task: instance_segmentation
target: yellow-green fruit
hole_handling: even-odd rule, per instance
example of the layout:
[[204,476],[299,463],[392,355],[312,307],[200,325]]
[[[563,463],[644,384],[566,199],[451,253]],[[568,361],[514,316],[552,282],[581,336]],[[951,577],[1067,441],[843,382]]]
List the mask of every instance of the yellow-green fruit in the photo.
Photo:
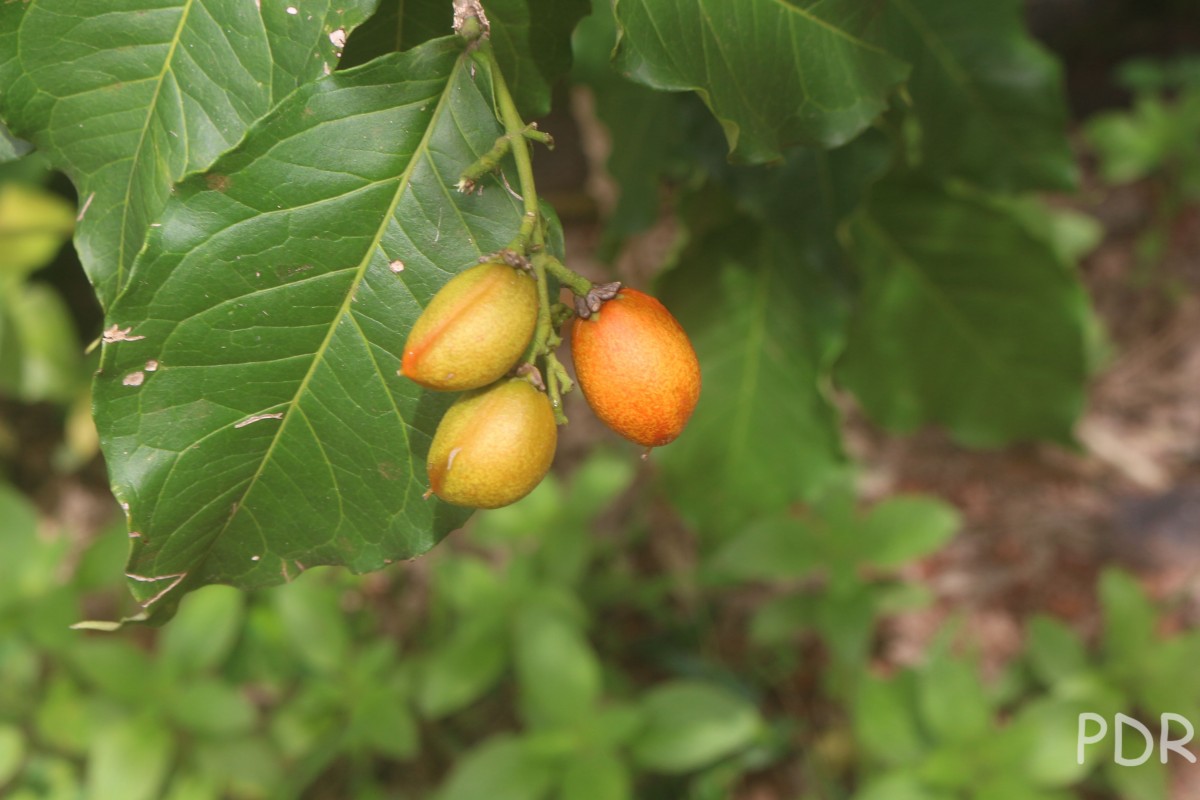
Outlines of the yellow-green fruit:
[[486,263],[465,270],[450,280],[436,293],[411,330],[404,348],[401,373],[426,388],[443,391],[459,391],[479,388],[495,382],[514,366],[528,347],[536,327],[538,304],[536,282],[527,274],[503,263]]
[[532,491],[549,470],[556,449],[557,429],[549,398],[524,379],[512,379],[465,395],[453,404],[439,424],[428,455],[427,468],[431,489],[441,499],[457,505],[480,508],[495,508],[513,503]]

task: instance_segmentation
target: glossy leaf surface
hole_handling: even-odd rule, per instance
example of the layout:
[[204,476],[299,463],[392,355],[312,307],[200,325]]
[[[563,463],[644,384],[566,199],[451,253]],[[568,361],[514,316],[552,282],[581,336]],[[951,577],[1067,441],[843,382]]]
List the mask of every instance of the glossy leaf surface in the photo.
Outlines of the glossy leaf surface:
[[76,184],[82,213],[75,246],[104,306],[110,304],[122,286],[152,224],[164,207],[172,183],[189,172],[207,167],[217,156],[237,143],[251,124],[301,84],[316,79],[337,64],[339,34],[355,27],[372,11],[377,0],[316,1],[302,3],[232,0],[117,0],[101,3],[46,0],[36,3],[5,4],[0,19],[0,81],[0,113],[16,136],[27,138]]
[[851,0],[780,2],[776,0],[617,0],[616,15],[622,34],[617,53],[617,67],[634,79],[655,89],[698,92],[723,126],[732,156],[751,162],[777,161],[786,145],[798,143],[830,147],[845,143],[863,131],[888,106],[887,95],[907,76],[906,64],[860,36],[870,18],[862,3]]
[[466,518],[466,512],[421,497],[427,486],[423,463],[435,425],[451,398],[425,392],[397,374],[405,336],[423,305],[455,273],[510,241],[520,222],[520,208],[493,177],[482,195],[460,195],[453,188],[460,172],[492,144],[498,132],[485,68],[471,69],[458,40],[447,38],[334,75],[298,90],[209,172],[181,183],[136,267],[129,288],[112,309],[96,394],[103,443],[117,497],[127,504],[134,545],[129,568],[134,595],[167,613],[182,589],[219,581],[246,587],[282,582],[314,563],[344,564],[360,572],[419,554]]

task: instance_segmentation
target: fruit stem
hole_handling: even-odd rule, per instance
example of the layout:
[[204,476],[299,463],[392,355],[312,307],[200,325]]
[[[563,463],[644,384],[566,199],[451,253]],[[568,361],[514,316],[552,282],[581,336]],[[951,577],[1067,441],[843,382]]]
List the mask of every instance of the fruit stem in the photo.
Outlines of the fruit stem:
[[[491,150],[463,174],[464,179],[477,179],[495,167],[506,152],[511,151],[518,173],[518,183],[525,214],[516,238],[510,247],[521,253],[537,252],[544,247],[544,231],[530,154],[530,142],[538,141],[552,148],[554,140],[547,134],[538,130],[535,123],[527,124],[522,120],[495,56],[491,43],[487,40],[480,44],[480,54],[485,60],[491,74],[499,118],[505,129],[505,133]],[[550,258],[545,264],[547,271],[577,295],[586,295],[592,288],[591,282],[568,268],[556,259]],[[487,164],[489,168],[476,174],[476,168]]]
[[545,356],[545,381],[555,419],[558,425],[565,425],[568,421],[563,409],[562,394],[571,390],[574,386],[561,363],[553,352],[548,352]]
[[557,424],[562,425],[568,422],[562,407],[562,394],[573,389],[573,382],[553,352],[560,341],[549,295],[549,275],[580,297],[588,297],[593,291],[593,284],[545,251],[545,223],[540,211],[530,152],[531,142],[539,142],[552,148],[553,138],[522,120],[488,38],[484,37],[479,43],[478,51],[492,78],[497,114],[505,130],[491,150],[463,173],[459,188],[469,190],[485,174],[496,168],[503,157],[510,151],[517,169],[520,197],[525,211],[516,237],[509,247],[519,253],[529,256],[538,287],[538,314],[534,337],[523,361],[534,368],[539,357],[543,365],[542,374]]
[[592,289],[593,283],[567,267],[556,258],[547,254],[544,261],[545,270],[562,284],[568,288],[577,296],[584,296]]
[[522,252],[540,248],[544,242],[538,200],[527,135],[530,129],[521,118],[496,58],[489,38],[480,44],[479,52],[485,60],[492,78],[499,120],[506,130],[503,139],[508,141],[517,168],[520,191],[525,213],[525,217],[513,249]]

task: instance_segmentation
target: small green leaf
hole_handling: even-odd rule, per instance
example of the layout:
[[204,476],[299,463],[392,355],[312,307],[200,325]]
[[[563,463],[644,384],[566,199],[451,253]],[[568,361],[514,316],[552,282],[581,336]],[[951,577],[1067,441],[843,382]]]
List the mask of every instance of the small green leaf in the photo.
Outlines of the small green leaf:
[[69,653],[72,665],[85,681],[106,695],[130,705],[151,704],[159,687],[152,662],[147,654],[129,641],[113,638],[89,638],[79,642]]
[[86,387],[82,377],[83,367],[77,333],[70,312],[58,291],[46,284],[27,282],[7,287],[0,285],[0,392],[29,403],[49,401],[64,404],[74,401]]
[[75,213],[71,204],[60,196],[39,187],[16,182],[0,183],[0,292],[17,280],[44,266],[56,255],[75,228]]
[[380,676],[379,681],[374,685],[359,687],[352,697],[353,707],[347,735],[352,746],[360,745],[393,758],[409,758],[416,754],[420,747],[419,731],[416,720],[408,705],[407,693],[404,687],[384,676]]
[[192,754],[204,776],[217,781],[226,788],[224,797],[260,797],[269,796],[283,786],[283,768],[275,749],[261,737],[251,736],[196,740]]
[[922,720],[934,738],[947,743],[960,743],[976,741],[985,735],[992,725],[992,710],[974,664],[941,655],[929,662],[919,673],[917,698]]
[[1078,763],[1079,714],[1086,712],[1098,712],[1095,706],[1084,702],[1045,696],[1023,706],[1004,732],[1005,736],[1017,736],[1025,740],[1025,764],[1021,772],[1036,785],[1046,787],[1068,786],[1083,779],[1100,760],[1093,755],[1082,764]]
[[1051,686],[1072,678],[1088,668],[1087,654],[1078,636],[1067,626],[1055,619],[1039,614],[1029,621],[1027,654],[1034,672],[1043,683]]
[[1132,694],[1139,707],[1156,714],[1174,713],[1195,719],[1200,711],[1200,672],[1195,668],[1200,661],[1200,635],[1193,630],[1157,644],[1145,662],[1145,677],[1134,686]]
[[833,148],[854,138],[887,108],[887,96],[907,76],[907,65],[859,37],[866,17],[856,3],[845,0],[783,3],[770,0],[704,0],[692,4],[671,0],[618,0],[615,8],[621,36],[617,52],[618,69],[651,88],[673,91],[695,90],[722,124],[732,155],[753,163],[778,160],[785,145],[799,143]]
[[1099,597],[1104,616],[1103,647],[1105,656],[1104,669],[1118,685],[1130,690],[1145,678],[1143,672],[1147,660],[1154,652],[1154,633],[1157,622],[1157,612],[1133,577],[1116,569],[1108,569],[1101,575],[1099,583]]
[[20,770],[26,756],[26,744],[25,737],[20,728],[10,724],[0,724],[0,788],[2,788],[12,780]]
[[293,647],[302,657],[309,668],[320,673],[331,674],[343,668],[348,658],[351,646],[350,635],[345,617],[340,608],[340,592],[326,579],[332,576],[328,570],[317,570],[271,593],[270,598],[278,612]]
[[957,795],[943,792],[926,787],[917,776],[909,772],[892,772],[870,781],[853,796],[852,800],[955,800]]
[[514,661],[520,694],[520,706],[527,724],[533,727],[575,726],[593,713],[601,689],[601,667],[596,655],[577,625],[564,614],[548,607],[532,605],[521,610],[515,622],[513,646]]
[[1175,126],[1169,109],[1160,98],[1153,96],[1139,97],[1132,110],[1098,114],[1088,121],[1085,128],[1086,137],[1096,150],[1100,158],[1101,173],[1107,182],[1120,185],[1144,178],[1165,166],[1170,155],[1172,133]]
[[713,567],[720,572],[740,579],[796,579],[822,565],[820,549],[813,540],[814,532],[802,521],[790,516],[773,516],[754,523],[719,549],[712,559]]
[[533,754],[523,741],[507,736],[494,736],[459,760],[446,783],[436,796],[437,800],[478,800],[483,797],[492,800],[538,800],[548,795],[555,773],[551,766]]
[[96,732],[87,760],[87,797],[91,800],[105,800],[119,797],[123,800],[151,800],[158,797],[167,777],[175,745],[168,730],[159,722],[150,717],[140,717],[114,721]]
[[830,680],[837,686],[848,684],[852,685],[856,674],[867,664],[869,649],[875,630],[878,612],[873,586],[851,585],[847,578],[847,587],[832,592],[814,605],[818,628],[827,640],[835,666],[831,671]]
[[628,488],[635,477],[636,469],[629,459],[610,450],[596,449],[578,468],[571,476],[565,504],[574,519],[584,523],[590,523],[594,517],[610,507],[620,494]]
[[669,773],[681,773],[700,768],[745,748],[758,736],[762,728],[762,721],[753,705],[741,698],[711,684],[690,680],[676,680],[653,689],[642,698],[641,705],[645,724],[630,742],[630,752],[637,765],[650,770]]
[[51,677],[40,698],[35,711],[35,725],[39,740],[51,746],[54,750],[75,756],[84,755],[95,736],[95,732],[108,713],[108,702],[95,694],[89,695],[82,691],[71,678],[60,672]]
[[221,800],[221,792],[219,782],[210,777],[187,773],[176,773],[172,780],[163,800]]
[[244,608],[244,594],[228,586],[210,586],[187,597],[172,625],[165,628],[160,639],[159,652],[160,661],[178,675],[193,675],[212,670],[222,664],[228,656],[241,630]]
[[416,696],[422,715],[432,719],[436,719],[456,711],[473,702],[494,685],[502,673],[508,657],[507,636],[505,619],[492,615],[467,618],[456,628],[448,640],[429,651],[421,663],[420,676],[420,689]]
[[620,758],[608,751],[578,753],[567,762],[560,787],[559,800],[629,800],[633,797],[629,770]]
[[757,645],[777,645],[793,642],[798,635],[814,627],[815,621],[815,606],[819,602],[819,598],[806,594],[799,593],[784,595],[767,600],[757,607],[751,620],[749,632],[750,638]]
[[25,496],[6,483],[0,483],[0,608],[22,596],[24,587],[29,583],[29,566],[38,543],[36,538],[38,521],[36,509]]
[[882,566],[898,566],[934,552],[956,533],[961,523],[957,512],[949,505],[931,498],[916,496],[894,496],[873,507],[858,532],[863,541],[864,563]]
[[921,733],[914,693],[913,675],[905,671],[888,681],[863,673],[855,698],[854,709],[854,734],[868,755],[880,763],[896,765],[910,763],[917,759],[927,746]]
[[221,737],[250,732],[256,721],[257,716],[254,706],[239,689],[212,678],[193,678],[180,685],[173,687],[167,694],[169,715],[182,727],[200,736]]
[[[1116,795],[1124,800],[1162,800],[1168,796],[1168,784],[1169,774],[1166,766],[1161,763],[1155,751],[1142,765],[1128,766],[1119,765],[1112,761],[1105,761],[1103,772],[1107,782],[1115,791]],[[1140,735],[1133,735],[1127,742],[1126,758],[1136,758],[1140,755],[1145,742]]]

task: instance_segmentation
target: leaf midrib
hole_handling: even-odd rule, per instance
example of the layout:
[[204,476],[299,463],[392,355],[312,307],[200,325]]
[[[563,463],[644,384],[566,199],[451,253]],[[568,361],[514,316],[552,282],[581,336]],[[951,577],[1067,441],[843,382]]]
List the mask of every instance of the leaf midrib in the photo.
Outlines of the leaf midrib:
[[157,77],[154,92],[146,108],[146,115],[139,136],[138,142],[131,156],[131,164],[121,209],[114,295],[120,293],[126,270],[127,223],[132,205],[135,178],[138,174],[146,138],[156,114],[166,76],[170,73],[176,50],[180,41],[191,10],[196,0],[185,0],[179,23],[173,36],[161,69]]

